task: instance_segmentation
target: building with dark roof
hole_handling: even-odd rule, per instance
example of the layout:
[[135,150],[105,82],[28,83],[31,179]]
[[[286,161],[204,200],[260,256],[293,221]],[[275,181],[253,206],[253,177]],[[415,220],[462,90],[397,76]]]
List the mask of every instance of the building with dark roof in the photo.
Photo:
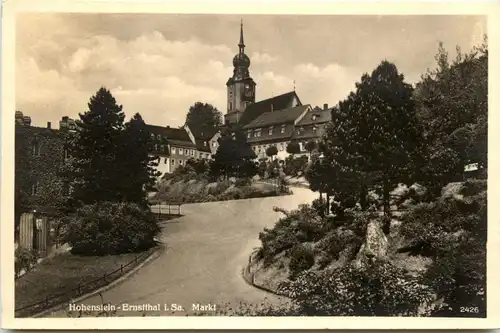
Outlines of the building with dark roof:
[[311,110],[311,105],[302,105],[263,113],[247,125],[243,127],[247,134],[248,141],[259,158],[266,157],[265,152],[268,147],[274,144],[278,149],[278,157],[283,158],[287,156],[286,147],[293,138],[296,126]]
[[302,151],[306,152],[305,151],[305,145],[309,140],[318,141],[322,137],[325,132],[327,124],[331,121],[331,116],[332,108],[328,108],[328,104],[324,104],[323,108],[317,107],[313,109],[306,115],[296,124],[295,131],[293,136],[294,140],[298,141]]

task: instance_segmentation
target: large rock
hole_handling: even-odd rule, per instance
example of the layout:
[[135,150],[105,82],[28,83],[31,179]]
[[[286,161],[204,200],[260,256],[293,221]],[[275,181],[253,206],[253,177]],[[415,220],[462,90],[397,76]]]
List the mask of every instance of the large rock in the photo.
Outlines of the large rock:
[[354,264],[358,266],[362,266],[368,261],[375,259],[384,259],[387,257],[388,249],[388,240],[382,229],[382,226],[380,220],[376,219],[369,222],[367,226],[366,233],[366,237],[364,243],[361,247],[359,251],[355,260]]
[[464,197],[461,193],[462,189],[464,188],[463,183],[459,182],[448,183],[442,190],[441,195],[442,200],[443,199],[453,199],[459,201],[463,201]]

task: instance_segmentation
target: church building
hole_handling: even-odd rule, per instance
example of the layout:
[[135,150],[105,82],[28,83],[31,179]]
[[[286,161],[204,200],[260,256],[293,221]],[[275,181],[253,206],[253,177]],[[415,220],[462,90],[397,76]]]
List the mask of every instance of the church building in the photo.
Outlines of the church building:
[[295,91],[290,92],[264,100],[256,103],[256,87],[257,85],[250,75],[249,69],[250,65],[250,59],[245,53],[245,48],[243,30],[243,24],[241,23],[240,31],[239,52],[233,57],[233,65],[234,67],[233,74],[228,80],[226,84],[227,88],[227,112],[225,116],[225,125],[231,125],[238,124],[242,127],[249,123],[264,113],[278,110],[282,110],[302,105],[301,101]]
[[[233,59],[233,75],[227,80],[227,112],[225,116],[225,125],[232,126],[236,125],[244,130],[247,134],[248,141],[259,158],[266,158],[265,150],[274,144],[278,149],[278,158],[282,159],[287,156],[286,147],[292,140],[297,140],[305,153],[305,140],[318,140],[323,133],[315,128],[322,128],[328,120],[331,109],[326,106],[323,110],[313,109],[309,104],[303,105],[295,90],[263,100],[256,102],[256,83],[249,74],[250,59],[245,53],[245,48],[243,30],[243,24],[241,24],[240,31],[239,50]],[[304,133],[304,127],[311,127],[311,133]]]

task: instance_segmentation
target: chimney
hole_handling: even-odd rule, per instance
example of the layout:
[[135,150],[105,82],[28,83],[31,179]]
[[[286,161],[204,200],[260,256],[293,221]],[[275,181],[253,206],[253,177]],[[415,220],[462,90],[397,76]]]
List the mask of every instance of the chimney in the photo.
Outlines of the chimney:
[[51,129],[51,122],[47,122],[47,129]]
[[328,109],[328,105],[326,102],[323,107],[324,107],[324,110],[327,110]]

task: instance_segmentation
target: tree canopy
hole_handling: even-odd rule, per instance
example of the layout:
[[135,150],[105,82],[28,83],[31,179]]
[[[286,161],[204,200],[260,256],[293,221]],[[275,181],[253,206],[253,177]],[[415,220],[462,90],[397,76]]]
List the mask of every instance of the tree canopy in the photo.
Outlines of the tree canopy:
[[276,146],[273,145],[269,147],[266,150],[266,154],[267,156],[272,158],[274,156],[278,154],[278,150]]
[[426,73],[416,87],[415,98],[419,118],[424,128],[427,148],[424,155],[427,162],[422,169],[421,177],[424,184],[434,189],[436,195],[442,186],[451,181],[461,180],[464,170],[464,166],[470,163],[478,163],[480,170],[486,170],[487,164],[488,72],[488,53],[486,37],[484,43],[467,54],[463,54],[457,46],[457,57],[450,63],[447,51],[441,42],[436,56],[437,68]]
[[217,127],[223,123],[223,116],[221,112],[216,108],[210,104],[200,102],[196,102],[195,104],[190,107],[186,117],[185,123],[190,127],[196,128],[205,127]]
[[117,178],[119,173],[115,173],[117,158],[116,154],[120,144],[121,133],[123,129],[125,116],[122,110],[122,106],[117,104],[110,91],[102,86],[88,103],[88,111],[79,115],[80,119],[76,121],[78,133],[73,143],[71,152],[75,160],[75,198],[85,203],[91,203],[109,200],[114,201],[119,199],[119,183],[125,180]]
[[287,153],[291,154],[292,155],[300,153],[300,145],[296,140],[293,140],[287,145],[286,149]]
[[400,182],[410,178],[414,173],[415,163],[419,150],[418,146],[421,141],[421,130],[416,116],[414,103],[412,98],[413,88],[404,81],[404,76],[399,73],[395,65],[384,60],[371,74],[364,74],[356,85],[356,89],[332,111],[332,125],[327,128],[321,150],[324,156],[323,162],[329,170],[319,174],[324,174],[320,181],[330,190],[324,192],[345,198],[359,191],[359,195],[364,195],[368,186],[373,187],[383,194],[385,210],[388,214],[389,193],[391,189]]
[[254,162],[256,156],[249,143],[247,142],[245,133],[239,129],[232,129],[224,131],[218,141],[219,145],[217,151],[213,156],[213,161],[211,167],[211,171],[217,175],[222,176],[229,177],[233,176],[238,177],[250,177],[256,174],[257,170],[256,164]]

